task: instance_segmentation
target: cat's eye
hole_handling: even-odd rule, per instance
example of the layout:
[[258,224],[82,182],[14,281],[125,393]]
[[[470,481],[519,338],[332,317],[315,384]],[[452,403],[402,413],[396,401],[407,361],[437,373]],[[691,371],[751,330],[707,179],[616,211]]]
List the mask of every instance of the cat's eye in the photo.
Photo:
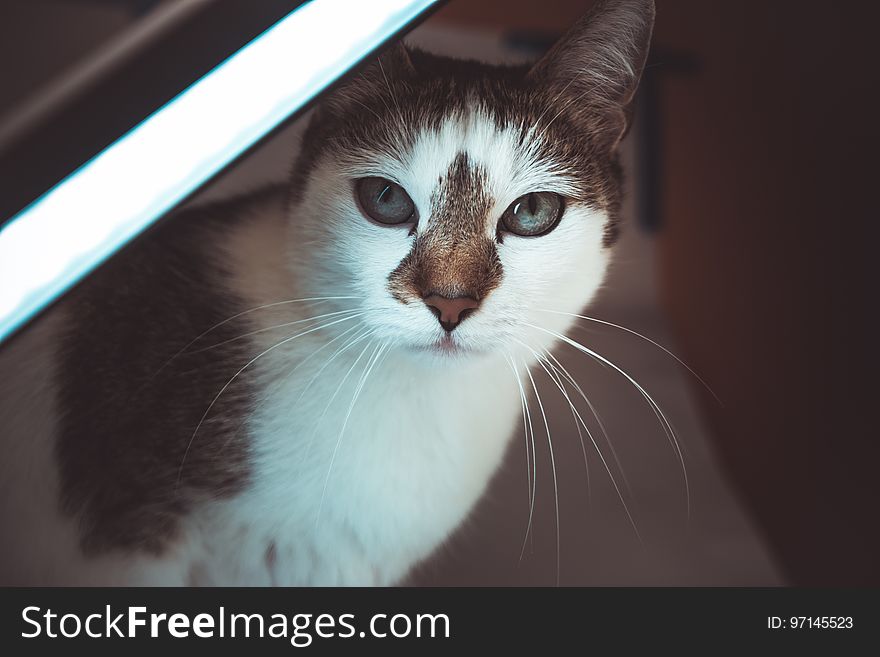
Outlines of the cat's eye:
[[358,202],[363,212],[378,223],[389,225],[396,225],[409,223],[415,220],[416,214],[414,203],[408,194],[400,185],[381,177],[367,177],[356,180],[355,190]]
[[501,218],[501,229],[517,235],[530,237],[546,234],[556,227],[563,212],[564,202],[560,195],[550,192],[532,192],[518,198],[506,209]]

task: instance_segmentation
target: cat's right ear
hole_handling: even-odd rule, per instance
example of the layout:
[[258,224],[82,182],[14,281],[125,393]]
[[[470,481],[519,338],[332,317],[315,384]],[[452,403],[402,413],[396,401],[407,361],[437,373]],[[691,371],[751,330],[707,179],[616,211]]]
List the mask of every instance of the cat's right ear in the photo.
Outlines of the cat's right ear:
[[388,93],[393,94],[393,86],[403,80],[413,77],[416,73],[407,48],[401,40],[384,49],[384,50],[363,66],[361,70],[330,93],[322,101],[322,106],[335,113],[343,113],[358,105],[362,106],[372,98]]
[[625,133],[629,122],[632,103],[648,53],[655,15],[654,0],[598,0],[587,14],[573,26],[533,68],[527,76],[531,84],[548,89],[555,102],[581,119],[587,129],[613,149]]

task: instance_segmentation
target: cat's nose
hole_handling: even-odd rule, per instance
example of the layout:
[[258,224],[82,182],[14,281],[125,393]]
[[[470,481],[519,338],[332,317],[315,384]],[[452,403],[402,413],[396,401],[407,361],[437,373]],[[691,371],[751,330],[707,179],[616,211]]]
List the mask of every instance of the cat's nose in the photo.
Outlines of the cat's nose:
[[480,302],[474,298],[465,296],[450,298],[436,294],[432,294],[423,299],[424,303],[428,306],[437,317],[445,331],[451,332],[469,315],[473,313],[479,306]]

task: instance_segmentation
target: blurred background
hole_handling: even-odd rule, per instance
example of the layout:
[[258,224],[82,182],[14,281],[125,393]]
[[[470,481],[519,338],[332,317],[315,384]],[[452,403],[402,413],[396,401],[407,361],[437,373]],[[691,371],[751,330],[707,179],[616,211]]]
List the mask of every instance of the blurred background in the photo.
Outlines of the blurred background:
[[[879,11],[861,2],[659,0],[654,45],[640,93],[637,121],[623,148],[629,184],[625,229],[611,277],[589,315],[634,329],[670,348],[704,378],[722,403],[663,351],[623,331],[587,322],[572,334],[628,371],[660,404],[680,439],[690,487],[690,514],[680,462],[648,405],[625,379],[568,349],[557,354],[597,407],[610,441],[597,431],[585,457],[567,404],[547,377],[536,377],[548,417],[558,481],[558,549],[553,475],[536,402],[531,400],[537,447],[537,498],[528,537],[529,502],[525,440],[519,434],[486,498],[458,534],[410,578],[411,585],[556,585],[576,585],[880,585],[880,446],[875,411],[877,356],[876,174],[878,95],[874,30]],[[2,0],[0,12],[0,125],[79,64],[103,53],[115,40],[180,0]],[[406,38],[408,42],[449,54],[498,61],[533,60],[592,4],[586,0],[451,0]],[[224,196],[288,175],[302,124],[301,118],[279,131],[189,202]]]

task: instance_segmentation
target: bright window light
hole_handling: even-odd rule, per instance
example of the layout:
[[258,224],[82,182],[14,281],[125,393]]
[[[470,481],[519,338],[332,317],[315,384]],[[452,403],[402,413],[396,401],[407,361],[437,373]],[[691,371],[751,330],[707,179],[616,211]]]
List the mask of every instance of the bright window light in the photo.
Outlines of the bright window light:
[[152,223],[354,65],[366,53],[405,26],[437,0],[312,0],[285,17],[27,207],[0,229],[0,342]]

